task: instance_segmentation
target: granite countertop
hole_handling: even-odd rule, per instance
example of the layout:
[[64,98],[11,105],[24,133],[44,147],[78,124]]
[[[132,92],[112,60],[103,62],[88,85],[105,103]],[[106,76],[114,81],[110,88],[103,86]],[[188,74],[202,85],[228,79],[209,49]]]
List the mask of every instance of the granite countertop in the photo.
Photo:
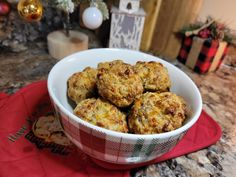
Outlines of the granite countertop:
[[[203,98],[204,110],[218,122],[222,129],[223,135],[217,143],[209,147],[199,151],[160,163],[132,170],[131,172],[131,176],[139,177],[144,176],[152,177],[166,176],[170,177],[175,176],[229,176],[227,177],[236,176],[236,125],[236,93],[236,54],[232,54],[231,56],[227,56],[227,59],[217,72],[201,75],[194,73],[181,64],[177,63],[178,66],[192,78],[200,89]],[[52,67],[58,60],[52,58],[41,45],[36,45],[27,50],[19,53],[14,53],[5,51],[1,51],[0,56],[0,92],[13,93],[22,87],[29,83],[47,78],[47,75]]]

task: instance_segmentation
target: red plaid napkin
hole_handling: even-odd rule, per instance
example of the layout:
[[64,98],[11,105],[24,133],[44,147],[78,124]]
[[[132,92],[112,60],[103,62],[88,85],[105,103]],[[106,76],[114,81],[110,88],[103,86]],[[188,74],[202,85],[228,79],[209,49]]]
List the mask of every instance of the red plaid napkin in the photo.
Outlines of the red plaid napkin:
[[[20,176],[29,177],[43,177],[47,176],[54,177],[85,177],[89,176],[104,177],[124,177],[129,176],[129,172],[127,169],[158,162],[175,157],[201,149],[214,143],[221,137],[221,130],[217,123],[204,112],[202,114],[199,120],[184,137],[178,145],[170,152],[150,162],[138,165],[120,165],[108,164],[97,160],[91,159],[81,151],[77,150],[70,151],[69,155],[63,155],[56,153],[52,153],[48,148],[38,149],[36,145],[26,139],[25,136],[30,134],[31,126],[29,122],[34,121],[39,116],[45,114],[47,109],[51,110],[49,97],[47,90],[46,81],[41,81],[29,85],[19,91],[13,95],[9,96],[5,94],[0,93],[0,117],[1,121],[0,128],[0,177],[16,177]],[[103,167],[113,169],[112,171],[97,166],[93,161]]]

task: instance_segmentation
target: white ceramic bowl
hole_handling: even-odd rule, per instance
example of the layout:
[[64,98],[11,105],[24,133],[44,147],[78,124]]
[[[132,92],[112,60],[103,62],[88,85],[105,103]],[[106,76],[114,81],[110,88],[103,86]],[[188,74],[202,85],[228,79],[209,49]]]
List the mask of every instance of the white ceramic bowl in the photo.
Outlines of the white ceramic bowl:
[[[49,94],[57,115],[60,119],[66,135],[68,136],[71,141],[87,154],[92,157],[106,162],[120,164],[142,163],[153,159],[167,152],[175,146],[187,131],[199,118],[202,108],[202,100],[198,89],[191,79],[182,71],[173,65],[159,58],[141,52],[122,49],[93,49],[76,53],[65,58],[58,62],[52,69],[49,74],[48,81],[48,88]],[[165,133],[148,135],[140,135],[120,133],[95,126],[82,120],[73,114],[73,110],[67,99],[67,80],[74,72],[82,71],[86,66],[96,67],[99,62],[111,61],[117,59],[121,59],[127,63],[134,64],[138,61],[157,61],[162,63],[168,70],[172,84],[171,91],[183,97],[192,110],[192,116],[188,118],[188,119],[183,126],[173,131]]]

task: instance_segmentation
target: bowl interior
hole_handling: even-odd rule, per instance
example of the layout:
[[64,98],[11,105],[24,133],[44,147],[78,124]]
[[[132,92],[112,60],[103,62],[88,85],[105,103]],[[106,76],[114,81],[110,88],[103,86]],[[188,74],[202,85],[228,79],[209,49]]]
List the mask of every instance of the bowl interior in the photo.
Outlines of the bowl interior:
[[127,63],[134,64],[138,61],[157,61],[162,63],[168,70],[170,76],[171,82],[171,91],[183,97],[186,101],[192,112],[192,116],[185,122],[185,126],[189,121],[192,124],[187,126],[182,129],[188,129],[190,126],[195,123],[199,116],[201,112],[202,104],[201,96],[196,86],[188,76],[183,72],[179,69],[173,65],[159,58],[140,52],[123,49],[93,49],[73,54],[67,57],[56,64],[51,71],[48,78],[48,85],[49,93],[56,103],[59,104],[59,107],[63,107],[73,115],[73,110],[67,99],[67,81],[70,76],[74,73],[82,70],[86,67],[96,67],[99,62],[111,61],[116,59],[120,59]]

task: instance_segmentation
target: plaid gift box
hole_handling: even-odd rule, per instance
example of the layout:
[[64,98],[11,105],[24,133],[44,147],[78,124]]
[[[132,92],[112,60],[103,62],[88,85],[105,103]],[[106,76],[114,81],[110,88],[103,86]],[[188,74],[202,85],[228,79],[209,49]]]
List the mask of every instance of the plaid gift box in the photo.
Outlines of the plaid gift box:
[[181,62],[195,71],[199,73],[205,73],[217,70],[222,62],[227,52],[228,47],[227,46],[227,42],[221,42],[217,40],[209,39],[205,39],[194,36],[195,37],[185,37],[182,42],[182,46],[178,55],[177,59]]

